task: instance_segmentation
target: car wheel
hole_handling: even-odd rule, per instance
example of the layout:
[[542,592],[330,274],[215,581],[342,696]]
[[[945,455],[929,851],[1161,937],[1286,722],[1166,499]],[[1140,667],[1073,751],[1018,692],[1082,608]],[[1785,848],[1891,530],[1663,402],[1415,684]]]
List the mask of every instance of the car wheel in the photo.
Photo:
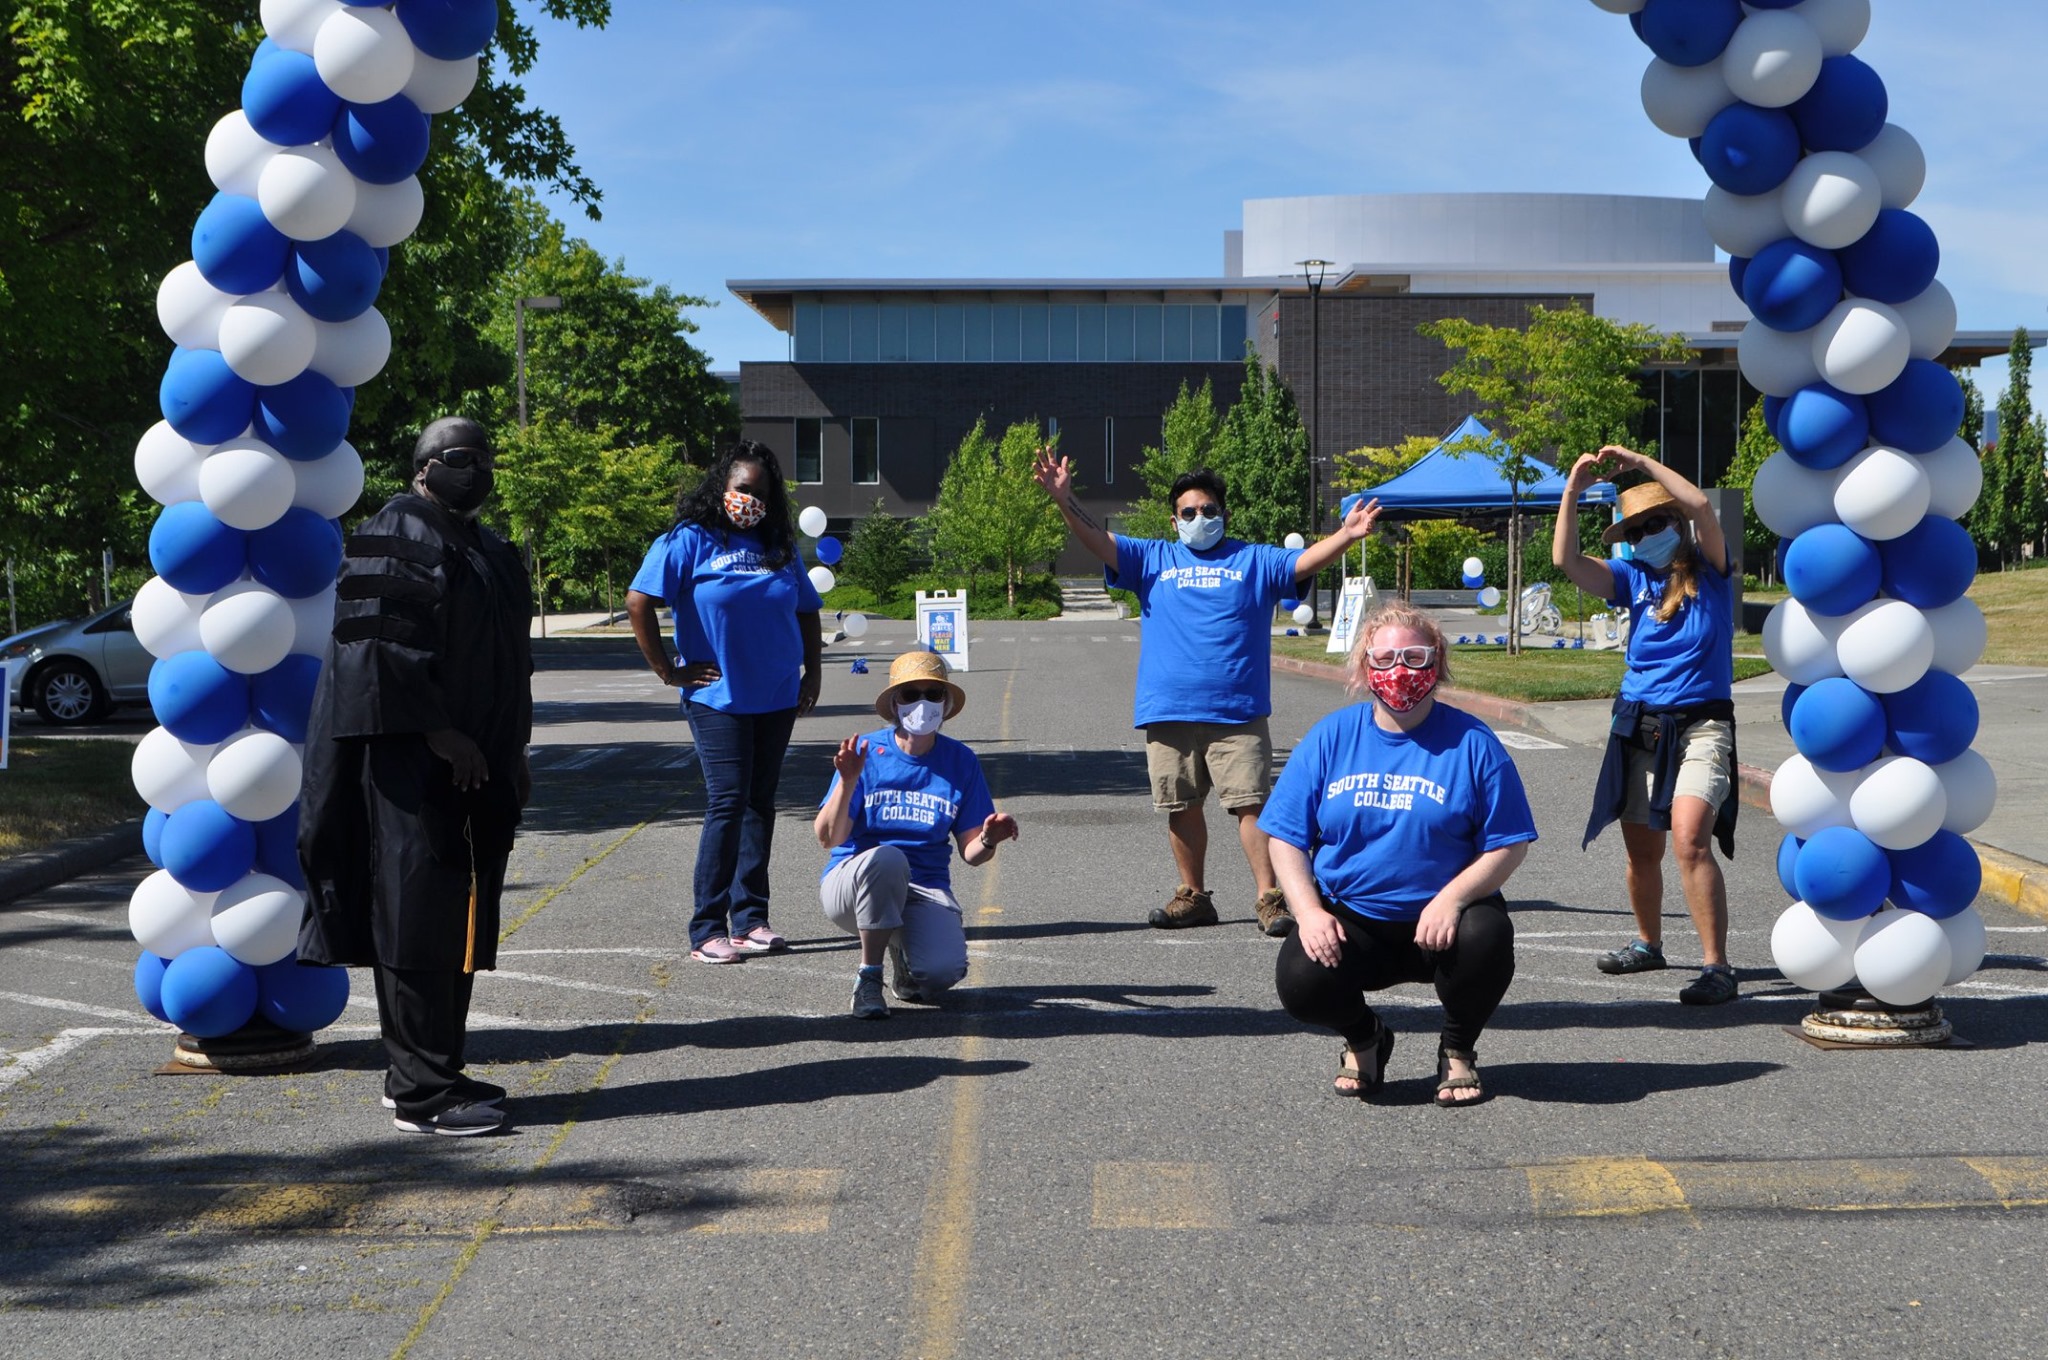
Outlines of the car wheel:
[[88,666],[75,661],[60,661],[47,668],[36,677],[34,704],[40,716],[54,725],[69,726],[88,722],[100,716],[107,708],[107,696],[98,679]]

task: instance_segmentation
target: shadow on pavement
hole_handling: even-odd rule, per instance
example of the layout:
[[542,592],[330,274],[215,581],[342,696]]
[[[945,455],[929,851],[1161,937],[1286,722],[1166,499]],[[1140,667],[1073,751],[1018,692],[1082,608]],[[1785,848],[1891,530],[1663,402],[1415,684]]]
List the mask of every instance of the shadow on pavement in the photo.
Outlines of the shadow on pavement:
[[[1635,1103],[1655,1095],[1687,1090],[1728,1087],[1738,1082],[1756,1080],[1780,1070],[1785,1064],[1758,1061],[1746,1062],[1680,1063],[1654,1061],[1617,1063],[1518,1062],[1486,1064],[1482,1061],[1481,1071],[1487,1093],[1531,1102],[1595,1106]],[[1434,1100],[1433,1081],[1423,1093],[1427,1100]]]
[[917,1055],[842,1057],[764,1067],[745,1073],[687,1077],[610,1086],[591,1093],[571,1092],[520,1097],[512,1108],[523,1124],[534,1125],[744,1109],[811,1103],[838,1098],[896,1094],[922,1087],[948,1077],[984,1077],[1026,1070],[1031,1064],[1020,1060],[964,1060]]

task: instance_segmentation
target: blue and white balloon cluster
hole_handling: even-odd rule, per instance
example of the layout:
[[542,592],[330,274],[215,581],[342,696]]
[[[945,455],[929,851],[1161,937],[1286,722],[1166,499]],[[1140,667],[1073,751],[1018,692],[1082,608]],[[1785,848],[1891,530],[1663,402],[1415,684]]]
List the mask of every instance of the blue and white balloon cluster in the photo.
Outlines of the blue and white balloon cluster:
[[301,759],[314,687],[331,624],[342,537],[337,518],[355,504],[365,483],[362,461],[345,438],[355,388],[384,367],[393,339],[375,304],[393,248],[416,229],[425,203],[416,174],[428,153],[429,115],[454,108],[470,91],[497,18],[496,0],[262,0],[266,33],[242,86],[243,107],[221,119],[207,138],[204,160],[218,193],[200,215],[191,237],[192,259],[169,272],[158,289],[158,319],[176,347],[159,388],[163,421],[144,434],[134,455],[138,482],[163,508],[148,542],[154,577],[138,593],[132,612],[137,637],[156,659],[148,689],[160,725],[136,747],[133,783],[148,804],[144,848],[157,869],[131,897],[130,928],[144,950],[135,981],[144,1008],[199,1037],[226,1035],[259,1014],[283,1028],[307,1033],[333,1023],[348,997],[345,971],[295,967],[304,885],[296,854]]
[[1870,0],[1594,0],[1601,9],[1627,15],[1654,56],[1641,82],[1644,107],[1659,129],[1687,140],[1713,182],[1703,206],[1709,236],[1731,255],[1730,280],[1753,315],[1737,346],[1742,375],[1766,395],[1765,416],[1780,445],[1752,487],[1758,517],[1785,540],[1783,574],[1793,597],[1769,615],[1765,654],[1788,682],[1786,721],[1798,752],[1775,773],[1771,808],[1788,832],[1779,857],[1780,879],[1795,901],[1773,929],[1774,960],[1795,984],[1825,991],[1855,982],[1887,1004],[1916,1005],[1974,972],[1984,957],[1985,931],[1972,906],[1982,869],[1965,835],[1988,817],[1997,791],[1989,765],[1973,750],[1977,705],[1959,675],[1979,659],[1986,641],[1984,616],[1964,595],[1975,572],[1975,546],[1959,522],[1982,488],[1977,454],[1957,434],[1964,402],[1957,379],[1936,361],[1956,332],[1956,304],[1935,277],[1940,255],[1933,231],[1909,209],[1926,175],[1921,147],[1888,119],[1888,95],[1878,74],[1852,54],[1870,26]]

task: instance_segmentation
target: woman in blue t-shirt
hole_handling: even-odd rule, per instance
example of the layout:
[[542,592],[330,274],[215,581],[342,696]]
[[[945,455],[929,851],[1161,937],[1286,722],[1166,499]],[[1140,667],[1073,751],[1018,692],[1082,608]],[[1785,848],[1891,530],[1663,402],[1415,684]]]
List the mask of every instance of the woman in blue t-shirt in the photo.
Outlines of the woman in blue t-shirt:
[[[723,452],[695,486],[678,495],[675,526],[654,542],[628,590],[628,614],[644,659],[664,684],[680,688],[705,786],[706,806],[695,867],[690,957],[704,963],[737,963],[750,954],[781,952],[788,944],[768,923],[768,869],[779,775],[795,719],[817,703],[821,679],[820,600],[798,557],[790,507],[777,459],[766,446],[746,440]],[[663,603],[674,612],[674,651],[660,635],[657,613]]]
[[875,709],[889,726],[842,742],[833,759],[835,776],[813,824],[818,840],[831,852],[819,889],[825,916],[860,940],[860,962],[852,998],[852,1014],[863,1018],[886,1019],[890,1012],[883,994],[882,964],[885,951],[894,965],[893,990],[899,999],[929,1003],[966,974],[967,956],[961,909],[950,888],[950,859],[956,846],[963,862],[978,866],[990,861],[997,845],[1018,835],[1016,819],[995,810],[977,758],[966,745],[940,734],[939,727],[963,709],[966,695],[950,678],[942,656],[920,650],[897,657]]
[[[1583,846],[1611,821],[1620,820],[1627,857],[1626,887],[1637,936],[1630,944],[1600,956],[1595,965],[1610,975],[1666,968],[1662,942],[1663,862],[1667,835],[1673,843],[1688,910],[1701,941],[1703,972],[1679,993],[1682,1003],[1714,1006],[1737,998],[1737,979],[1726,957],[1727,909],[1724,879],[1712,845],[1733,856],[1734,718],[1731,695],[1734,584],[1725,536],[1704,492],[1676,470],[1628,449],[1611,445],[1579,458],[1568,475],[1553,538],[1553,563],[1582,589],[1630,611],[1627,664]],[[1610,471],[1644,473],[1650,480],[1621,493],[1618,520],[1602,534],[1603,544],[1629,543],[1632,557],[1602,560],[1579,551],[1577,498],[1594,480]]]
[[1351,692],[1370,692],[1371,703],[1347,706],[1317,722],[1292,753],[1257,824],[1270,835],[1274,869],[1298,928],[1281,946],[1276,967],[1278,996],[1290,1015],[1344,1036],[1336,1091],[1361,1098],[1382,1088],[1394,1035],[1364,996],[1401,982],[1432,982],[1445,1009],[1437,1060],[1437,1104],[1455,1109],[1484,1099],[1475,1061],[1478,1038],[1513,980],[1513,930],[1501,890],[1537,835],[1518,771],[1484,723],[1438,700],[1436,690],[1450,675],[1444,635],[1429,614],[1402,602],[1384,606],[1363,623],[1346,669]]

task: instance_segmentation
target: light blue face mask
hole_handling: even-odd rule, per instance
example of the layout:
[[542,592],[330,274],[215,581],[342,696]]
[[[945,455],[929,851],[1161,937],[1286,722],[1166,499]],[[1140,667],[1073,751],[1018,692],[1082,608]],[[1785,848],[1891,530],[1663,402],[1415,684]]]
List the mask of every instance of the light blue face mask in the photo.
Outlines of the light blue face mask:
[[1661,569],[1669,565],[1681,542],[1681,535],[1675,526],[1668,527],[1646,536],[1633,546],[1632,551],[1634,559],[1653,569]]
[[1209,517],[1199,516],[1192,520],[1176,519],[1175,524],[1181,543],[1196,551],[1203,551],[1214,547],[1223,538],[1225,527],[1225,517]]

